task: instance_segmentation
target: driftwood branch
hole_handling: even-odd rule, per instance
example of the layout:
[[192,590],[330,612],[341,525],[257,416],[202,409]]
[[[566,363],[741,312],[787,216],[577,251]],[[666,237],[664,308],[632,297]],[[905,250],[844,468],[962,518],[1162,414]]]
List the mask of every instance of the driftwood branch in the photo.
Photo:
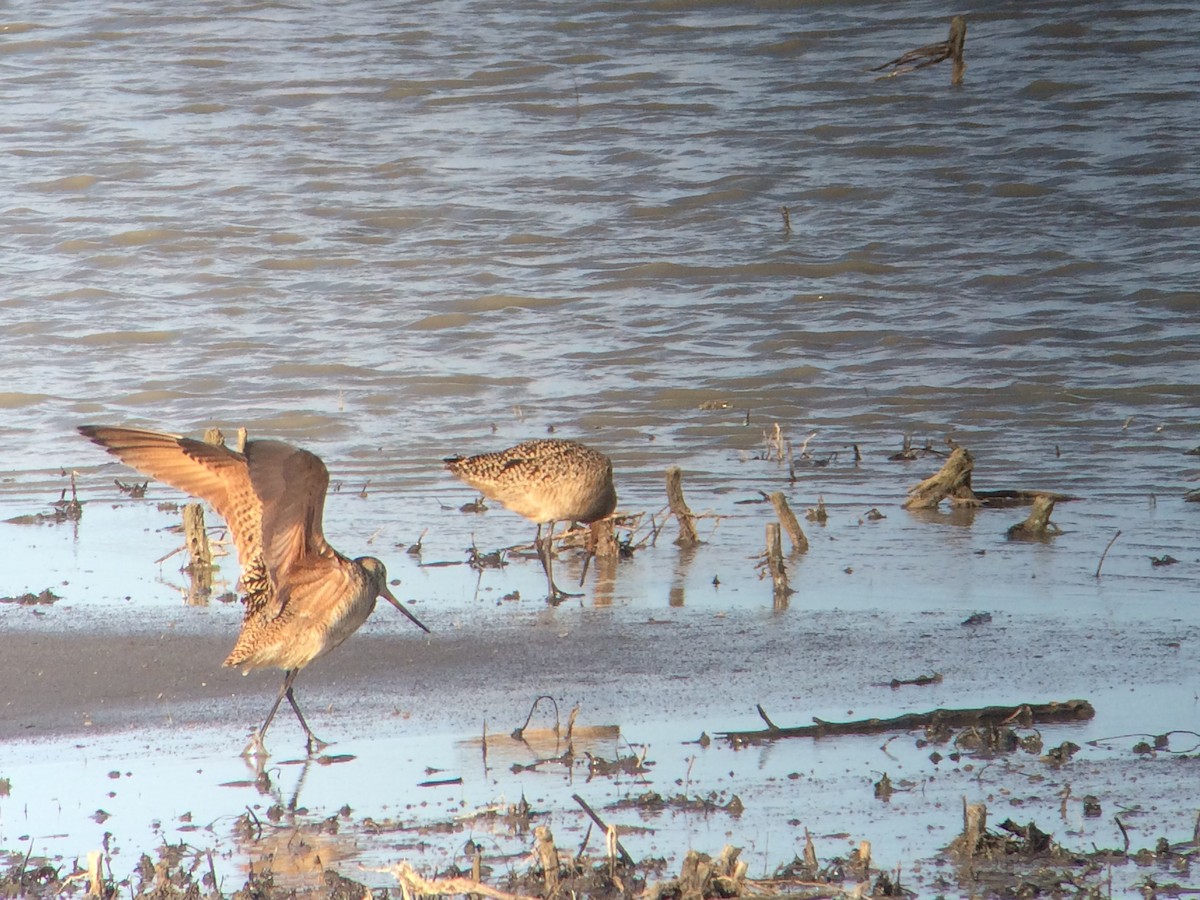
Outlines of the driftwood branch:
[[951,85],[958,85],[962,83],[966,66],[963,58],[964,54],[966,31],[965,19],[961,16],[954,16],[951,22],[949,34],[947,40],[908,51],[899,57],[869,70],[875,72],[891,68],[894,70],[880,76],[875,80],[881,80],[904,74],[936,64],[951,58],[953,62]]
[[788,534],[793,550],[797,552],[806,552],[809,548],[809,543],[795,515],[788,504],[786,498],[782,492],[774,492],[769,497],[781,525]]
[[935,509],[943,499],[950,498],[952,503],[958,505],[978,505],[979,501],[971,487],[971,478],[973,467],[973,457],[965,448],[956,446],[939,471],[909,489],[909,498],[902,506],[906,509]]
[[1068,701],[961,709],[937,709],[929,712],[906,714],[888,719],[873,718],[848,722],[829,722],[814,717],[814,725],[787,727],[774,725],[760,706],[757,711],[769,727],[758,731],[722,732],[717,735],[736,743],[750,743],[797,737],[824,737],[836,735],[866,735],[892,731],[916,730],[935,726],[958,727],[997,725],[1012,723],[1026,724],[1083,721],[1094,717],[1094,707],[1085,699]]

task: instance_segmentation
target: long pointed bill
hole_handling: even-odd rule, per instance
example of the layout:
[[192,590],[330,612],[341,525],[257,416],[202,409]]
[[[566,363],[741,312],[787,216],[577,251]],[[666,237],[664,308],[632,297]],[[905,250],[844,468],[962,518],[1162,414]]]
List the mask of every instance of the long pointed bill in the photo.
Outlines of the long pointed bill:
[[380,585],[380,590],[379,595],[385,598],[417,626],[427,633],[430,633],[430,629],[426,626],[404,605],[392,594],[386,585]]

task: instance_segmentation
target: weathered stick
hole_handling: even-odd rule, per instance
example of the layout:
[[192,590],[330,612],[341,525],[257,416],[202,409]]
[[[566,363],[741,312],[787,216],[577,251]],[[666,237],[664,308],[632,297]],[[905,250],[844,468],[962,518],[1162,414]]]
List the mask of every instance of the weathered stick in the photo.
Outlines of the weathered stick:
[[680,468],[673,466],[666,471],[666,488],[669,507],[679,523],[680,532],[674,544],[683,547],[691,547],[700,543],[695,527],[695,517],[687,505],[683,495],[682,486],[682,472]]
[[978,500],[971,487],[971,475],[973,467],[973,457],[964,447],[956,447],[938,472],[915,485],[909,489],[909,498],[902,506],[906,509],[935,509],[943,499],[950,497],[953,504],[978,505]]
[[[609,833],[609,827],[578,794],[573,794],[572,798],[605,834]],[[628,866],[632,867],[635,863],[618,839],[616,842],[616,848],[623,863]]]
[[984,725],[999,725],[1014,721],[1025,723],[1044,723],[1082,721],[1094,717],[1094,707],[1085,699],[1068,701],[961,709],[937,709],[929,712],[907,714],[888,719],[873,718],[848,722],[829,722],[814,718],[814,725],[789,727],[775,726],[760,706],[757,711],[769,727],[760,731],[726,732],[717,735],[736,743],[746,743],[794,737],[821,737],[845,734],[865,735],[897,730],[902,731],[938,726],[962,727]]
[[766,538],[767,542],[766,557],[768,570],[772,578],[773,584],[774,599],[776,604],[786,603],[787,597],[793,592],[789,585],[782,553],[781,529],[779,523],[766,523]]
[[187,569],[198,576],[206,572],[211,572],[212,564],[212,554],[205,525],[204,510],[202,503],[188,503],[183,510],[183,523],[186,543],[190,560]]
[[785,497],[782,492],[774,492],[769,497],[780,523],[787,532],[794,552],[806,552],[809,548],[809,543],[796,517],[790,508]]
[[964,825],[962,833],[951,842],[949,850],[966,859],[974,857],[979,848],[980,841],[985,833],[987,814],[985,803],[968,804],[964,796],[963,801],[963,821]]
[[1035,539],[1043,539],[1061,533],[1061,529],[1049,521],[1050,517],[1055,505],[1055,500],[1051,497],[1043,495],[1034,499],[1032,510],[1026,520],[1010,527],[1005,534],[1009,540]]
[[1117,530],[1113,537],[1109,541],[1101,555],[1095,575],[1096,579],[1100,578],[1102,566],[1109,551],[1115,542],[1121,535],[1121,531]]
[[185,537],[185,543],[189,556],[189,562],[183,569],[188,573],[190,584],[186,602],[193,605],[202,605],[206,603],[212,592],[214,570],[211,549],[205,524],[203,503],[189,503],[184,506],[182,514]]

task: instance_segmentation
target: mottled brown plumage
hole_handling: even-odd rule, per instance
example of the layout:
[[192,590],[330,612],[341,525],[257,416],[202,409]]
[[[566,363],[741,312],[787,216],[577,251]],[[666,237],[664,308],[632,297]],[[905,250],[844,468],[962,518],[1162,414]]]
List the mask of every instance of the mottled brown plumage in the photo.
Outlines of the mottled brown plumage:
[[357,630],[372,612],[380,595],[388,600],[423,630],[429,631],[388,589],[386,571],[381,561],[368,556],[351,560],[330,547],[322,532],[323,507],[329,479],[326,467],[316,455],[277,441],[247,441],[244,453],[193,439],[142,429],[91,425],[79,427],[81,433],[139,471],[208,502],[229,525],[242,569],[241,583],[245,613],[241,632],[224,666],[241,666],[244,671],[265,667],[284,668],[286,677],[273,707],[245,751],[265,755],[262,739],[282,700],[286,697],[305,731],[309,750],[324,745],[310,730],[294,698],[292,685],[301,668],[336,647]]
[[[452,457],[445,460],[446,468],[457,477],[486,496],[539,525],[535,543],[547,577],[551,601],[557,601],[568,595],[555,585],[552,574],[551,543],[556,521],[592,523],[613,515],[617,502],[610,459],[603,454],[575,441],[556,439],[535,439],[504,450],[467,457]],[[541,528],[545,524],[549,526],[546,538],[542,539]]]

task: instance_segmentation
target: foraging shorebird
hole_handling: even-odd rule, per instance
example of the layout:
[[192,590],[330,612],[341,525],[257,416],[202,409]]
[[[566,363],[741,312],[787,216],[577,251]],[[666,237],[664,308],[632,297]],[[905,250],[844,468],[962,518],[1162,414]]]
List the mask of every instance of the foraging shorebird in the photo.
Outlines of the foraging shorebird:
[[[535,545],[547,578],[551,603],[572,595],[557,588],[552,575],[552,541],[555,524],[559,521],[592,523],[612,515],[617,503],[610,458],[575,441],[556,439],[538,439],[525,442],[505,450],[468,457],[452,457],[444,460],[447,470],[489,498],[537,524]],[[542,525],[548,525],[547,536],[542,538]]]
[[88,425],[78,431],[136,470],[208,502],[229,526],[238,554],[245,611],[241,632],[224,666],[241,666],[244,671],[275,666],[286,671],[283,684],[268,714],[242,754],[267,756],[262,739],[285,696],[305,732],[308,752],[327,746],[312,733],[294,698],[293,683],[304,666],[341,644],[365,622],[381,595],[425,632],[429,630],[389,591],[384,564],[374,557],[347,558],[329,546],[322,532],[322,515],[329,478],[327,468],[315,454],[278,441],[249,441],[242,453],[194,439],[142,429]]

